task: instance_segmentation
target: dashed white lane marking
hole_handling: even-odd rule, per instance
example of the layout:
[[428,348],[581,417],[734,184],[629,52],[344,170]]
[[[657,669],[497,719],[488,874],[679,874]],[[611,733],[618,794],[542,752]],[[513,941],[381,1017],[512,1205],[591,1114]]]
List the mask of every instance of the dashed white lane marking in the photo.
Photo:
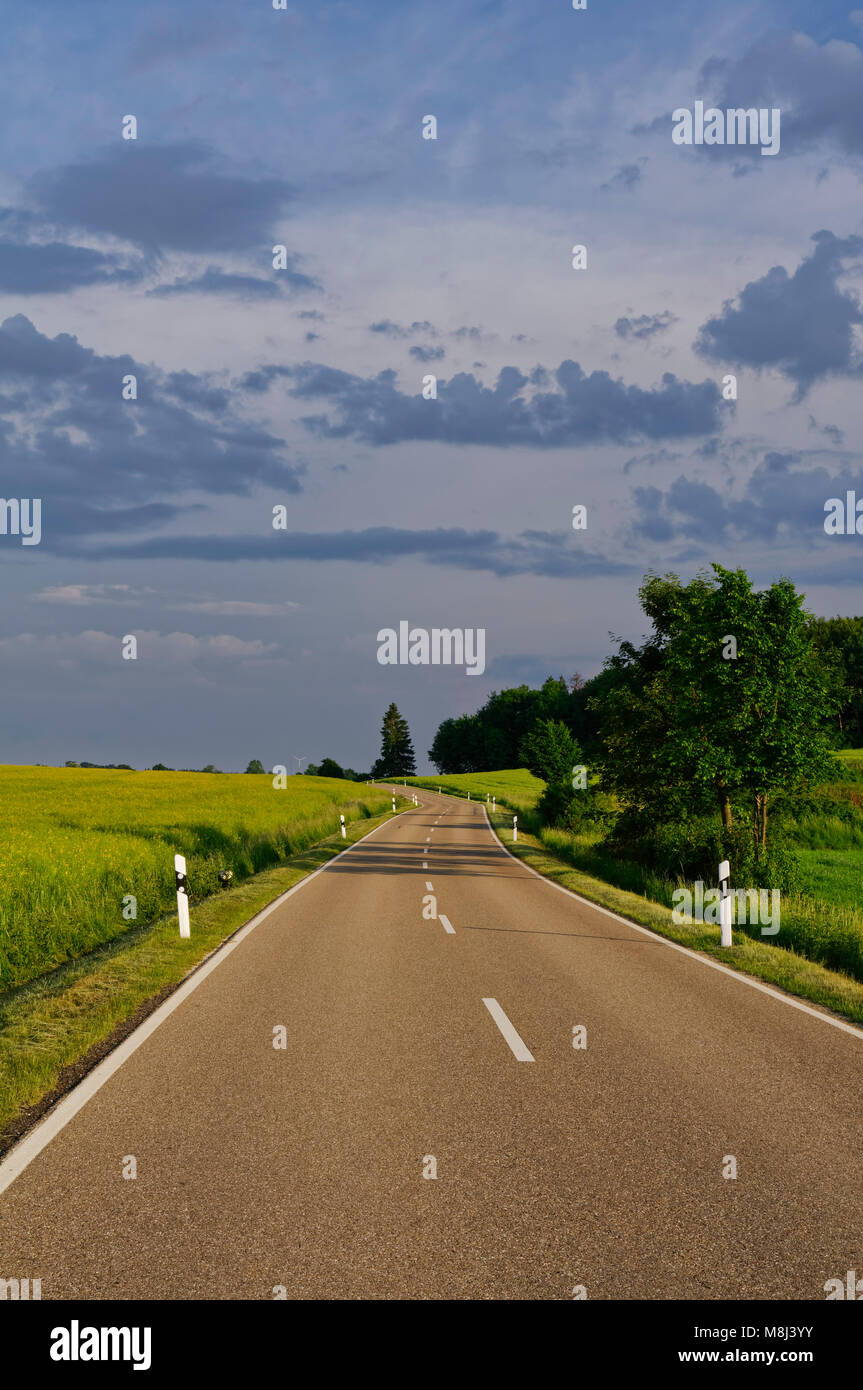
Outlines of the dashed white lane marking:
[[427,837],[426,838],[426,843],[430,843],[430,836],[429,836]]
[[427,890],[433,891],[433,886],[431,882],[430,881],[426,881],[426,886]]
[[503,1036],[518,1061],[535,1062],[534,1058],[496,1000],[492,998],[484,998],[483,1001]]
[[423,861],[423,865],[421,866],[425,869],[428,869],[429,866],[427,861]]
[[438,915],[438,919],[441,923],[448,934],[455,934],[455,930],[452,926],[447,916],[439,913]]

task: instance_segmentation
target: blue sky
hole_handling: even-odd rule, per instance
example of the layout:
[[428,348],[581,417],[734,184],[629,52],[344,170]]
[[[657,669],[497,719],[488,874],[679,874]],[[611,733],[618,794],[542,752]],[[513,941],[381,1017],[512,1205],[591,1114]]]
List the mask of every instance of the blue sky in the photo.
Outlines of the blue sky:
[[[439,720],[475,708],[494,687],[599,669],[614,634],[638,639],[644,628],[635,590],[648,569],[689,574],[712,561],[744,566],[761,583],[788,573],[818,614],[859,613],[857,538],[824,535],[824,501],[863,484],[859,451],[863,241],[863,13],[841,5],[601,3],[577,13],[564,3],[300,4],[275,12],[270,0],[117,7],[100,1],[3,8],[6,62],[0,97],[4,152],[0,191],[0,494],[43,499],[41,545],[0,535],[0,652],[6,678],[0,761],[61,762],[66,758],[239,768],[328,755],[362,770],[373,761],[382,711],[394,699],[410,722],[421,767]],[[378,666],[376,632],[404,619],[418,626],[486,628],[487,672]],[[695,102],[782,110],[782,149],[675,146],[670,113]],[[139,636],[138,661],[120,659],[124,634]],[[572,505],[588,506],[588,529],[572,532]],[[438,400],[422,400],[422,377],[438,376]],[[722,400],[725,374],[737,375],[738,401]],[[272,506],[287,507],[287,530],[272,531]],[[588,246],[587,270],[570,265],[575,243]],[[121,381],[136,376],[138,400],[122,401]],[[436,115],[438,140],[421,139],[425,115]],[[136,116],[137,140],[122,140],[122,119]],[[287,247],[286,269],[272,269],[273,245]]]

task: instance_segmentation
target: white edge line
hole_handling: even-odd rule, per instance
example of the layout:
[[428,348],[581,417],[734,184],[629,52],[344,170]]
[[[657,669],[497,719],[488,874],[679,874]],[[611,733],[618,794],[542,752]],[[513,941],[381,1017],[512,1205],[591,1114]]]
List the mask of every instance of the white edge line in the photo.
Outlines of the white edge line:
[[447,916],[441,913],[438,914],[438,919],[443,926],[446,933],[451,934],[456,934],[455,930],[452,926]]
[[27,1133],[0,1162],[0,1195],[4,1192],[38,1155],[156,1030],[259,924],[296,892],[310,883],[340,858],[393,821],[391,811],[388,819],[288,889],[258,913],[229,939],[211,952],[159,1007],[73,1088],[36,1127]]
[[500,849],[543,883],[592,908],[596,911],[635,930],[655,941],[685,955],[691,960],[721,972],[738,982],[766,994],[784,1004],[798,1010],[851,1035],[863,1042],[863,1030],[850,1023],[832,1017],[796,999],[789,997],[741,972],[735,970],[669,939],[587,899],[544,876],[509,851],[495,833],[483,804],[483,810],[490,833]]
[[483,998],[483,1002],[488,1010],[512,1052],[518,1061],[534,1062],[535,1060],[509,1019],[495,998]]

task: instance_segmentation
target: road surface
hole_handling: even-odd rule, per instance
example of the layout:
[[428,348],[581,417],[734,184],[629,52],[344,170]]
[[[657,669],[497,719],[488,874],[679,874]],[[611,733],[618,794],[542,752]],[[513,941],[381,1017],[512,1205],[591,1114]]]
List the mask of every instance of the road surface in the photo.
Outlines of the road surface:
[[[65,1124],[74,1093],[0,1167],[0,1275],[42,1280],[42,1299],[273,1299],[283,1289],[288,1298],[571,1299],[579,1289],[590,1299],[825,1299],[824,1282],[863,1267],[860,1097],[863,1033],[840,1029],[553,888],[499,848],[481,806],[423,791],[423,805],[391,820],[306,882],[241,939],[168,1015],[154,1014],[149,1035]],[[13,1181],[9,1175],[53,1132]]]

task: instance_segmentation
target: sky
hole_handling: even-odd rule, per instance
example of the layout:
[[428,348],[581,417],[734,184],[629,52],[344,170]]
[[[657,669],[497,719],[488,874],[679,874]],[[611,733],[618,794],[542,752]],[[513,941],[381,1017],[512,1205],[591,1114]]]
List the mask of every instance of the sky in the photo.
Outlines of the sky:
[[[6,59],[0,95],[0,496],[42,505],[38,545],[8,526],[0,538],[1,763],[118,762],[242,770],[251,758],[291,767],[326,756],[364,772],[379,753],[382,713],[393,700],[409,722],[420,772],[440,721],[477,709],[493,689],[598,671],[620,638],[639,641],[648,629],[636,592],[647,572],[693,574],[714,562],[745,569],[760,587],[787,574],[819,616],[860,614],[861,536],[825,534],[825,503],[863,487],[860,440],[863,363],[863,13],[837,4],[592,0],[578,12],[568,0],[460,0],[287,4],[265,0],[14,5],[1,0]],[[485,630],[485,667],[380,664],[378,632],[405,621],[417,629]],[[673,112],[711,107],[780,110],[781,146],[675,143]],[[586,527],[573,529],[573,507],[586,508]]]

